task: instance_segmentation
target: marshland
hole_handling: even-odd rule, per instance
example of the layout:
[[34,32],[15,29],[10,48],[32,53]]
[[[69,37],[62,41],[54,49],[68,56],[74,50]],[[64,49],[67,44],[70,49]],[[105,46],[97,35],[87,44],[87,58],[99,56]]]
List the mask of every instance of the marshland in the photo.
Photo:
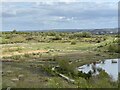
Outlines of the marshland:
[[[14,88],[117,88],[119,84],[118,81],[118,61],[120,49],[119,50],[120,44],[119,34],[94,34],[90,32],[83,32],[79,31],[75,32],[67,32],[51,31],[43,32],[41,31],[25,32],[14,30],[13,31],[7,32],[1,32],[1,42],[2,52],[0,56],[3,58],[1,58],[2,64],[2,87],[5,88],[9,87]],[[103,66],[102,66],[102,63],[100,68],[95,67],[91,67],[93,68],[85,72],[84,68],[85,69],[91,66],[89,65],[96,64],[93,66],[98,66],[103,61]],[[112,71],[115,75],[115,80],[114,77],[107,71]],[[106,69],[102,68],[105,65],[111,70],[106,71]],[[99,73],[97,74],[96,75],[93,71],[97,69]],[[106,64],[106,60],[110,60],[110,63]],[[117,62],[113,60],[117,58]],[[78,67],[82,69],[82,70],[79,70]],[[85,67],[81,67],[85,65],[87,66]],[[116,70],[116,72],[113,71]]]

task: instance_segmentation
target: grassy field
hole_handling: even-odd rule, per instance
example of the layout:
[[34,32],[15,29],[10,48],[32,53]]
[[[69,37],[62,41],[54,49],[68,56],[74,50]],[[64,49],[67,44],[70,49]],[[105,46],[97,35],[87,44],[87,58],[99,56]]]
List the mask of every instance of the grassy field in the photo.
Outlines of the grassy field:
[[[2,84],[3,88],[9,87],[18,88],[94,88],[98,87],[99,88],[103,88],[107,87],[109,88],[113,88],[118,86],[118,81],[114,82],[111,81],[111,79],[107,73],[103,71],[101,71],[99,75],[92,77],[94,76],[91,76],[89,78],[89,74],[79,73],[75,68],[84,64],[87,64],[101,60],[104,60],[110,58],[118,58],[119,54],[119,50],[117,49],[119,40],[116,35],[92,35],[89,33],[81,33],[77,32],[73,33],[57,32],[43,32],[45,33],[37,32],[4,32],[1,37],[3,38],[3,42],[2,43],[1,41],[2,51],[1,57],[2,55],[3,70],[2,72],[3,82]],[[59,76],[60,72],[61,73],[66,76],[75,80],[74,84],[70,82]],[[52,71],[52,68],[56,67],[59,66],[58,70]],[[104,86],[103,83],[107,83]]]
[[16,55],[20,53],[28,53],[26,52],[30,53],[28,52],[35,53],[35,51],[44,52],[42,51],[48,52],[46,51],[54,53],[58,54],[57,53],[59,54],[60,53],[72,52],[77,51],[83,50],[81,51],[83,51],[91,48],[95,46],[94,44],[82,43],[84,42],[80,43],[75,44],[77,45],[72,45],[69,43],[57,43],[53,42],[55,43],[30,43],[24,44],[26,43],[21,44],[3,45],[2,48],[2,53],[3,57],[5,54],[5,56],[10,55]]

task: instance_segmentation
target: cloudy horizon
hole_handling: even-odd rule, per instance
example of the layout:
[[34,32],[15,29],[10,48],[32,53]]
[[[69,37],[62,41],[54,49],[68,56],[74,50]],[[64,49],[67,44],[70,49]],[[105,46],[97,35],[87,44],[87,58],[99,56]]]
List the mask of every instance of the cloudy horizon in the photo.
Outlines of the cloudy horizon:
[[118,10],[117,3],[113,2],[103,2],[99,3],[97,2],[70,2],[72,3],[64,2],[51,2],[47,3],[43,2],[5,2],[3,3],[2,4],[2,26],[3,30],[14,30],[12,29],[21,30],[37,30],[61,29],[85,29],[104,28],[117,28],[117,24],[118,18],[117,20]]

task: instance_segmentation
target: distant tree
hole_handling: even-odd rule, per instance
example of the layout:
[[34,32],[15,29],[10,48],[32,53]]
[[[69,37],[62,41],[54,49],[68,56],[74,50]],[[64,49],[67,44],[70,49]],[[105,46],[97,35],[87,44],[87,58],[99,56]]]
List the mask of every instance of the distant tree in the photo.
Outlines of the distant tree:
[[62,37],[61,37],[57,35],[53,38],[51,39],[54,40],[62,40]]
[[80,36],[84,37],[88,38],[86,37],[91,37],[91,33],[87,32],[82,32],[82,35]]
[[18,31],[15,29],[13,29],[12,33],[16,33]]

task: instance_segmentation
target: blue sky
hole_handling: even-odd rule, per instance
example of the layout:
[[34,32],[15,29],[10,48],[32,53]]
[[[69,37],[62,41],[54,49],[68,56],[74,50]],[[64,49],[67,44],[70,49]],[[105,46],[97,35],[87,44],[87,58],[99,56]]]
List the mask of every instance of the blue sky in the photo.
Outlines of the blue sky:
[[113,2],[110,0],[108,0],[112,2],[3,2],[2,5],[2,14],[1,18],[2,16],[2,26],[3,30],[14,30],[12,29],[21,30],[35,30],[52,29],[75,29],[100,28],[112,28],[117,27],[118,23],[117,25],[118,5],[117,0],[114,0],[117,2]]

